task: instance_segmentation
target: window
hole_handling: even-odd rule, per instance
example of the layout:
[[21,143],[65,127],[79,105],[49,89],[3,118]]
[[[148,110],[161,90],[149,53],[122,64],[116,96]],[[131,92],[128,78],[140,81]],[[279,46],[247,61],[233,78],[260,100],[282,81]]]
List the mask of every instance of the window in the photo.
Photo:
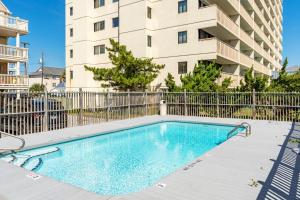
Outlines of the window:
[[151,7],[147,7],[147,16],[150,20],[152,17],[152,8]]
[[112,27],[114,28],[119,26],[119,18],[117,17],[115,18],[113,18],[112,21]]
[[149,36],[148,34],[147,39],[147,46],[150,47],[152,46],[152,36]]
[[105,0],[94,0],[94,8],[96,8],[101,7],[105,5]]
[[70,79],[73,79],[73,70],[70,70]]
[[70,16],[73,16],[73,7],[70,7]]
[[71,49],[70,52],[70,58],[73,58],[73,49]]
[[208,38],[212,38],[214,36],[201,29],[198,29],[198,38],[199,40]]
[[178,44],[187,43],[187,31],[181,31],[183,32],[178,32]]
[[118,0],[112,0],[113,3],[120,1]]
[[73,37],[73,28],[70,28],[70,37]]
[[104,54],[105,52],[105,45],[96,45],[98,46],[94,46],[94,55]]
[[203,0],[198,0],[198,8],[200,8],[208,6],[207,3],[203,2]]
[[187,62],[186,61],[184,62],[179,62],[178,65],[178,74],[186,74],[187,72]]
[[105,28],[105,21],[104,20],[99,22],[94,23],[94,32],[101,31],[99,30],[104,30]]
[[178,13],[182,13],[187,12],[187,0],[180,0],[178,3]]

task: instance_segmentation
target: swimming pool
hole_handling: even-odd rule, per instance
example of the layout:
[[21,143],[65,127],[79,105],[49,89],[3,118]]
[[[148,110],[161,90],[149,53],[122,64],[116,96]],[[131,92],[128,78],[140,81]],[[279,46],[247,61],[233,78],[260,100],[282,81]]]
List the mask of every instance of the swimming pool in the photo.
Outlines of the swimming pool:
[[[80,187],[89,191],[104,195],[115,195],[126,194],[139,191],[158,182],[162,178],[179,169],[185,166],[206,152],[227,140],[227,133],[234,127],[232,126],[178,122],[161,122],[116,132],[54,145],[50,146],[18,153],[17,156],[35,155],[33,159],[28,159],[23,163],[23,167],[28,168],[36,165],[36,168],[32,168],[36,173],[56,179],[60,181]],[[50,153],[46,153],[51,148]],[[44,155],[38,155],[38,152]]]

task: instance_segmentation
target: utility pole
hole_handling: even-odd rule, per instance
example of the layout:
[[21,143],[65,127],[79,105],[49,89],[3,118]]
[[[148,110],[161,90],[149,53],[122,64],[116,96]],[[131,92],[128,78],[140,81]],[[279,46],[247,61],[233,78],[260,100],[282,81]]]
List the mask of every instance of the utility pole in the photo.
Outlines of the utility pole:
[[40,60],[41,68],[41,76],[42,74],[41,81],[41,85],[43,85],[44,73],[44,52],[42,52],[42,56]]

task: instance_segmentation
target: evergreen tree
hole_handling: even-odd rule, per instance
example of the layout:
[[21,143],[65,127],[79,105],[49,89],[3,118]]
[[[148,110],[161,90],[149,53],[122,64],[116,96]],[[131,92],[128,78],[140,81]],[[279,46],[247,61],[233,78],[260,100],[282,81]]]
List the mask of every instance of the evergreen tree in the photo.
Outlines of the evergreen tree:
[[173,76],[169,73],[168,74],[166,80],[165,78],[165,83],[167,87],[169,92],[180,92],[181,90],[181,88],[177,86]]
[[207,92],[224,91],[230,86],[231,80],[232,79],[228,78],[223,81],[221,87],[217,84],[216,80],[221,77],[221,70],[222,70],[221,66],[213,62],[209,62],[207,61],[205,62],[201,62],[196,65],[193,71],[185,75],[181,76],[181,83],[182,83],[181,87],[177,86],[176,85],[173,77],[170,73],[165,81],[169,91],[177,92],[175,91],[181,91],[185,90],[189,92]]
[[32,85],[29,89],[30,92],[44,92],[46,89],[45,85],[39,84],[40,83],[36,83]]
[[103,81],[102,87],[111,87],[119,91],[128,91],[126,90],[134,91],[145,90],[149,85],[158,75],[160,70],[164,68],[164,65],[160,65],[153,63],[151,58],[137,58],[133,56],[132,52],[127,50],[126,46],[120,44],[112,39],[110,41],[112,47],[106,49],[109,53],[109,59],[111,60],[114,67],[110,68],[110,67],[101,68],[85,66],[86,69],[94,73],[94,80]]
[[278,78],[272,80],[270,85],[268,89],[269,91],[273,91],[282,92],[291,90],[289,88],[289,81],[289,79],[292,83],[291,77],[288,77],[288,73],[286,72],[286,68],[288,65],[288,60],[287,57],[284,61],[283,65],[279,73]]
[[239,90],[243,92],[247,92],[255,90],[255,91],[260,92],[264,91],[267,89],[268,83],[268,77],[262,75],[260,76],[254,76],[253,67],[252,67],[246,71],[244,81],[241,81]]

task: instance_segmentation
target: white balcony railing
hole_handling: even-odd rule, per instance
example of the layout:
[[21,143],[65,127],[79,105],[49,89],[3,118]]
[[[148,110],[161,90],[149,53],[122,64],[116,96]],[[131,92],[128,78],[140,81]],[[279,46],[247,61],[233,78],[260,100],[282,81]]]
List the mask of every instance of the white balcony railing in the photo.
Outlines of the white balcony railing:
[[4,45],[0,45],[0,60],[20,61],[23,61],[28,59],[28,49],[26,48],[21,48],[12,46]]
[[225,58],[234,62],[237,62],[238,64],[239,58],[239,52],[235,49],[229,45],[221,41],[217,40],[217,53],[221,56]]
[[19,76],[13,75],[4,74],[0,74],[0,88],[2,87],[9,88],[26,87],[28,87],[29,81],[28,76],[24,76],[20,75]]
[[7,15],[0,14],[0,26],[1,26],[12,29],[16,29],[24,32],[28,32],[28,21],[26,20],[21,19],[17,17],[14,17]]

